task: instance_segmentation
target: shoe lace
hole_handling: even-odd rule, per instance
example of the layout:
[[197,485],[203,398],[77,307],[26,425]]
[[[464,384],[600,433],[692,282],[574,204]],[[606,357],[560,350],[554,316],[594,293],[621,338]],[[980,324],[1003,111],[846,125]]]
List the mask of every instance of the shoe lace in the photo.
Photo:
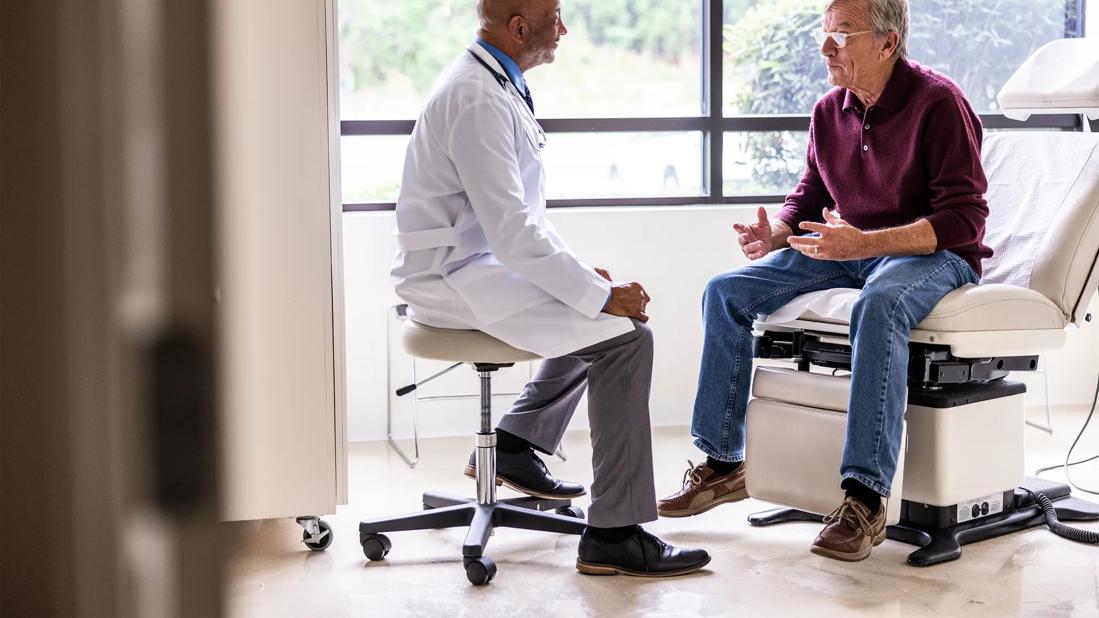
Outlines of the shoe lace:
[[536,465],[543,474],[549,474],[548,469],[544,461],[539,457],[531,450],[531,456],[534,461]]
[[871,534],[872,528],[869,519],[870,514],[869,509],[853,497],[846,497],[844,502],[827,516],[823,520],[826,525],[838,520],[845,520],[854,528],[866,535]]
[[701,474],[702,470],[705,466],[705,462],[701,464],[696,465],[690,460],[688,460],[689,467],[684,474],[683,481],[684,486],[689,484],[692,487],[699,487],[702,483],[702,479]]

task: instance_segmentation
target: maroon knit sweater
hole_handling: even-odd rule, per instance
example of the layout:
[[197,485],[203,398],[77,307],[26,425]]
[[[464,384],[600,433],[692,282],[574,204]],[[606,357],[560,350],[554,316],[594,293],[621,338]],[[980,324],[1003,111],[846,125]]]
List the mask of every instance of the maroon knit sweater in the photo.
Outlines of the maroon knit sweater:
[[822,221],[822,207],[836,208],[844,220],[863,231],[906,225],[922,218],[929,220],[937,236],[937,250],[950,250],[966,260],[980,276],[981,260],[993,254],[982,242],[988,210],[983,194],[988,186],[980,158],[982,125],[959,86],[946,76],[907,60],[900,60],[879,100],[867,110],[852,92],[836,87],[819,100],[813,109],[805,173],[777,216],[798,234],[801,221]]

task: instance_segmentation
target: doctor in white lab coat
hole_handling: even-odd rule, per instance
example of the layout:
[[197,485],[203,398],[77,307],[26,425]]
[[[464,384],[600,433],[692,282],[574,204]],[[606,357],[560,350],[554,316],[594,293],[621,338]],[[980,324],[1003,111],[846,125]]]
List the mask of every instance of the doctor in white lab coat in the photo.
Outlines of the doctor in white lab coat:
[[[539,497],[572,498],[585,494],[584,486],[555,479],[534,451],[553,453],[582,395],[587,391],[593,450],[594,481],[587,529],[581,539],[577,568],[585,573],[618,573],[652,576],[677,575],[701,569],[710,559],[704,550],[671,547],[637,525],[656,519],[648,404],[652,364],[652,333],[644,323],[649,296],[637,282],[614,282],[609,273],[581,262],[546,217],[545,177],[540,154],[547,140],[534,115],[534,104],[523,72],[552,60],[561,37],[568,32],[561,18],[560,0],[479,0],[480,28],[477,39],[439,77],[416,125],[408,149],[396,212],[398,249],[392,271],[394,285],[416,321],[437,327],[481,330],[516,347],[534,352],[547,359],[498,426],[498,479],[513,488]],[[471,457],[465,473],[474,475],[475,457]]]

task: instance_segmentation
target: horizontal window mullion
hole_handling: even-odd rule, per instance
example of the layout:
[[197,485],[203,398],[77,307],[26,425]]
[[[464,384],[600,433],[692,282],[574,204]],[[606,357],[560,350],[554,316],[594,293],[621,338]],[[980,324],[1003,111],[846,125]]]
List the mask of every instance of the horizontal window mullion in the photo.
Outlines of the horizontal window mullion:
[[745,132],[758,131],[807,131],[810,123],[810,114],[775,114],[773,115],[745,115],[727,116],[722,119],[722,128],[726,131],[741,131]]
[[346,203],[342,205],[342,213],[363,212],[377,212],[394,211],[397,205],[392,202],[377,202],[375,203]]
[[341,124],[341,136],[391,135],[411,135],[415,124],[415,120],[342,120]]
[[[713,121],[707,117],[658,117],[654,118],[561,118],[543,119],[539,121],[545,131],[564,133],[606,132],[658,132],[714,130]],[[410,135],[416,123],[412,120],[350,120],[341,122],[341,136],[388,135]]]
[[1026,121],[1011,120],[1002,114],[985,113],[979,115],[983,126],[987,129],[1010,129],[1014,128],[1035,129],[1067,129],[1071,130],[1080,128],[1080,116],[1072,114],[1033,115]]
[[[718,129],[717,123],[709,117],[669,117],[665,118],[603,118],[547,119],[540,121],[545,131],[563,133],[608,132],[712,131]],[[720,129],[726,131],[804,131],[809,129],[810,116],[806,114],[787,114],[783,115],[748,115],[728,116],[720,119]],[[1076,129],[1080,127],[1079,117],[1071,114],[1036,115],[1025,121],[1011,120],[1002,114],[984,113],[980,117],[985,128],[994,129],[1022,128],[1061,129]],[[341,122],[341,136],[374,135],[410,135],[416,122],[409,120],[352,120]]]
[[589,118],[567,119],[544,119],[539,121],[546,132],[574,133],[595,132],[657,132],[680,131],[703,131],[712,129],[711,120],[706,117],[660,117],[656,118]]
[[615,207],[644,207],[714,205],[767,204],[776,203],[784,203],[785,195],[747,195],[715,196],[687,196],[668,198],[611,198],[589,199],[556,199],[547,201],[547,208]]
[[[647,207],[709,205],[772,204],[785,202],[785,195],[730,195],[717,198],[705,196],[650,197],[642,198],[602,198],[580,199],[552,199],[547,201],[547,208],[638,207]],[[397,204],[390,202],[343,204],[343,213],[360,212],[379,212],[394,211]]]

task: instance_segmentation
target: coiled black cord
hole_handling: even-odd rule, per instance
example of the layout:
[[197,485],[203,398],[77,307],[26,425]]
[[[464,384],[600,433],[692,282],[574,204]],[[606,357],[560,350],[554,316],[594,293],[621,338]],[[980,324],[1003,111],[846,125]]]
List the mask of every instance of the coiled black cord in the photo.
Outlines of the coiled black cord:
[[1043,494],[1034,492],[1028,489],[1026,490],[1033,496],[1043,511],[1047,525],[1058,536],[1080,543],[1099,545],[1099,532],[1085,530],[1069,526],[1059,521],[1056,514],[1055,508],[1051,500]]
[[[1032,495],[1043,511],[1047,525],[1057,535],[1076,542],[1099,545],[1099,532],[1089,531],[1069,526],[1059,521],[1052,502],[1046,495],[1026,489]],[[1070,474],[1071,467],[1099,459],[1099,455],[1093,456],[1083,460],[1071,462],[1071,455],[1085,432],[1094,414],[1099,403],[1099,377],[1097,377],[1095,392],[1089,413],[1077,435],[1068,450],[1063,464],[1041,468],[1035,472],[1035,476],[1047,471],[1063,468],[1068,482],[1072,487],[1086,493],[1097,494],[1098,492],[1077,486],[1072,480]]]

